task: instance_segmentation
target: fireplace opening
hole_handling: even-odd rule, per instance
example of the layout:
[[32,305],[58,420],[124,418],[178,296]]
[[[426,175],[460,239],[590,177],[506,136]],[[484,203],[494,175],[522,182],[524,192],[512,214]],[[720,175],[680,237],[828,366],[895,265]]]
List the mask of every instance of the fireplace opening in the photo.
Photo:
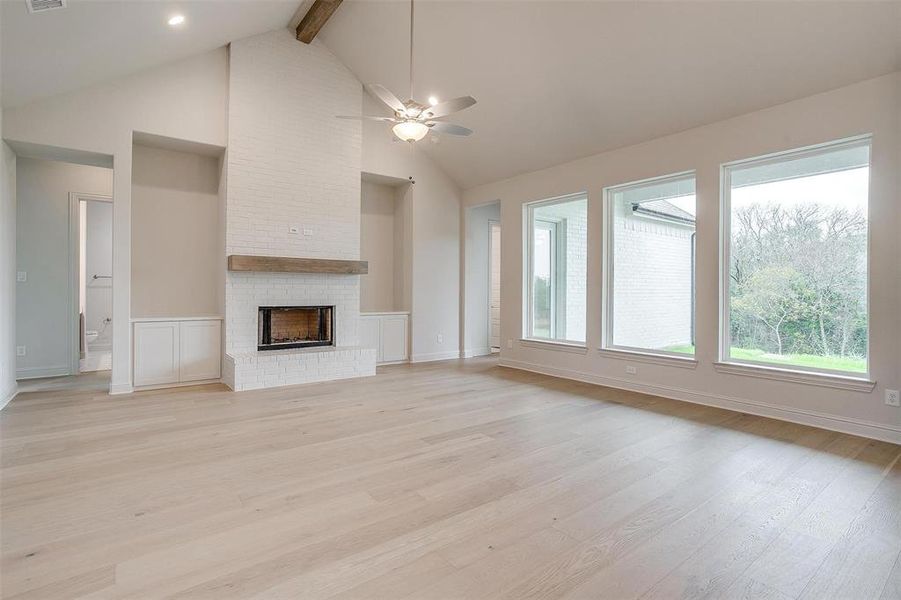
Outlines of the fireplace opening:
[[334,306],[290,306],[288,307],[259,307],[258,332],[258,350],[274,350],[292,348],[327,346],[334,345]]

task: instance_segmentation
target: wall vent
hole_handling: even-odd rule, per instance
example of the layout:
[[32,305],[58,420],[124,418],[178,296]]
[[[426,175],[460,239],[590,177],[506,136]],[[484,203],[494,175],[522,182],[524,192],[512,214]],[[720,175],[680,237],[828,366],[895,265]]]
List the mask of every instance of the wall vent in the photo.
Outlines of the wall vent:
[[29,12],[34,13],[43,12],[51,10],[66,8],[67,0],[25,0]]

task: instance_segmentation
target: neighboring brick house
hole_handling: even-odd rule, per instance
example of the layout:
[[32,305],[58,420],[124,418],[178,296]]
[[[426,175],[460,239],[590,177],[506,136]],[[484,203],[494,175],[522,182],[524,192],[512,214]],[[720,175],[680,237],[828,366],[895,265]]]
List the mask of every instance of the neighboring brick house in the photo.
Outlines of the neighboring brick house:
[[616,272],[628,272],[633,276],[617,278],[614,288],[614,337],[617,345],[641,348],[660,349],[693,343],[693,253],[695,226],[694,216],[665,199],[639,203],[621,201],[616,203],[614,218],[614,268]]

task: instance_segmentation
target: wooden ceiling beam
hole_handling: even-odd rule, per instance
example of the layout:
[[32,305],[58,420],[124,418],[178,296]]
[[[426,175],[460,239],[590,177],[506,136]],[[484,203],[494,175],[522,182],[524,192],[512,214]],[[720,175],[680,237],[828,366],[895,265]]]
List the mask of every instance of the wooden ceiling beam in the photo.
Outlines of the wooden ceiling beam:
[[314,38],[341,4],[343,0],[316,0],[301,21],[296,30],[296,39],[307,44],[311,43]]

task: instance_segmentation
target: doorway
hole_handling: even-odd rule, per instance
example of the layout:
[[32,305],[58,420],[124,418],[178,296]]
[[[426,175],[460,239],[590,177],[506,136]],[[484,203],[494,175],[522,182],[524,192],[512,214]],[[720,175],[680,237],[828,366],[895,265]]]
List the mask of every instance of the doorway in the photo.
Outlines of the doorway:
[[489,321],[488,328],[491,353],[496,353],[500,351],[501,278],[501,230],[500,223],[495,220],[489,220],[489,265],[488,269],[489,277],[489,303],[488,307]]
[[78,223],[77,240],[77,250],[78,262],[76,270],[78,295],[77,326],[77,350],[78,362],[76,372],[109,371],[112,365],[112,252],[113,212],[112,197],[73,193],[71,201],[74,205],[73,221]]
[[112,338],[112,291],[112,208],[113,174],[111,157],[45,147],[13,146],[16,155],[16,376],[21,391],[50,378],[62,378],[51,385],[69,387],[75,382],[66,383],[67,376],[77,376],[83,369],[93,371],[87,378],[100,388],[110,375]]
[[463,297],[461,304],[461,337],[462,341],[461,354],[467,358],[489,355],[499,351],[503,342],[500,331],[500,249],[500,201],[464,208],[465,238],[463,242],[463,261],[464,267],[462,275]]

